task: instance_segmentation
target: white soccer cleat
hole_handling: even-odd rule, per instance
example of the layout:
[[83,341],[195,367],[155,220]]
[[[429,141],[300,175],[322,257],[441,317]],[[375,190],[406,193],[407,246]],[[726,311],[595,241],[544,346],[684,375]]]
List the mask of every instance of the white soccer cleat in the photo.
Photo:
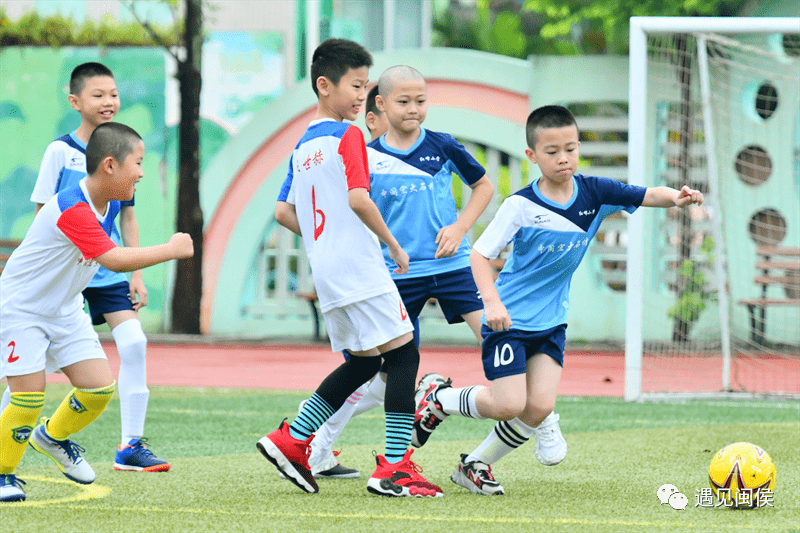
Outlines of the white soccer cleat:
[[49,436],[45,429],[47,419],[43,418],[31,435],[29,442],[34,449],[53,460],[66,477],[80,484],[89,484],[95,481],[96,475],[92,468],[80,453],[86,450],[69,439],[57,440]]
[[24,501],[26,498],[26,494],[22,488],[22,485],[26,483],[12,474],[0,474],[0,502],[11,502]]
[[561,432],[558,422],[561,417],[552,411],[534,430],[535,442],[534,454],[538,461],[546,466],[553,466],[558,464],[563,461],[567,454],[568,446]]
[[502,485],[493,477],[491,465],[478,461],[466,462],[467,454],[461,454],[461,459],[455,470],[451,475],[451,481],[475,494],[488,495],[501,495],[505,494]]

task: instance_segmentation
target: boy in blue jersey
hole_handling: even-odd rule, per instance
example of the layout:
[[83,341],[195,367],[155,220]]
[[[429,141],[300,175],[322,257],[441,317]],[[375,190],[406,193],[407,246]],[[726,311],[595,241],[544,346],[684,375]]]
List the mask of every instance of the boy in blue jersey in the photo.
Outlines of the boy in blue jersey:
[[[145,445],[144,428],[149,395],[146,379],[146,351],[147,341],[138,317],[138,310],[147,304],[147,293],[140,270],[133,271],[129,282],[124,274],[101,268],[83,293],[94,325],[108,323],[120,357],[120,365],[117,388],[120,400],[121,428],[121,442],[117,449],[113,466],[116,470],[153,472],[170,470],[170,464],[152,453]],[[95,129],[101,124],[113,121],[120,108],[119,94],[112,71],[100,63],[90,62],[75,67],[71,73],[68,102],[81,115],[81,124],[75,131],[52,142],[46,149],[31,199],[36,204],[36,214],[48,200],[62,190],[75,186],[86,174],[86,144]],[[134,211],[134,199],[122,201],[119,215],[122,238],[113,222],[111,237],[116,244],[123,242],[126,247],[139,247],[139,233]],[[8,388],[4,394],[2,408],[7,405],[9,394]]]
[[[193,239],[185,233],[174,234],[168,243],[150,247],[120,247],[110,238],[114,215],[120,210],[120,200],[130,200],[143,173],[141,165],[145,150],[141,137],[132,129],[116,122],[98,125],[88,141],[85,152],[88,175],[74,186],[63,190],[46,203],[34,219],[21,244],[11,255],[0,279],[0,347],[0,379],[7,378],[12,400],[0,416],[0,502],[25,501],[24,482],[15,475],[28,444],[53,460],[67,478],[81,484],[91,484],[97,476],[80,452],[86,451],[69,438],[94,421],[103,412],[113,395],[115,386],[109,365],[90,318],[84,311],[84,302],[81,294],[102,265],[110,270],[123,272],[137,270],[169,260],[192,257]],[[74,387],[51,416],[39,419],[44,407],[46,371],[62,370]]]
[[[528,117],[526,129],[528,159],[539,167],[542,176],[505,200],[495,217],[475,244],[470,256],[472,271],[484,301],[482,358],[486,377],[492,382],[490,387],[453,388],[450,383],[440,381],[418,390],[420,423],[415,423],[415,434],[426,436],[451,414],[498,421],[488,438],[468,455],[464,453],[451,478],[453,482],[477,494],[504,494],[504,489],[492,475],[491,465],[526,442],[555,406],[563,363],[570,280],[604,217],[621,210],[632,212],[638,207],[682,207],[703,203],[702,193],[685,186],[679,191],[668,187],[646,188],[626,185],[611,179],[577,175],[579,139],[576,121],[570,111],[560,106],[546,106],[535,110]],[[509,243],[513,243],[513,250],[495,283],[490,263]]]
[[343,122],[355,120],[365,99],[371,56],[360,44],[344,39],[327,39],[313,53],[310,79],[318,101],[315,117],[293,151],[287,175],[278,198],[275,214],[276,221],[301,236],[313,273],[314,283],[333,351],[349,350],[350,358],[327,376],[291,423],[282,422],[278,429],[258,440],[257,448],[284,476],[306,492],[315,493],[319,490],[308,462],[310,444],[320,426],[337,411],[357,388],[374,376],[384,362],[387,369],[385,408],[386,436],[385,455],[376,455],[376,469],[366,484],[369,492],[385,496],[442,497],[443,491],[420,475],[421,468],[410,459],[413,452],[409,447],[414,416],[414,384],[420,356],[413,341],[412,326],[398,291],[385,267],[379,240],[386,244],[397,274],[408,271],[408,256],[391,233],[369,195],[370,185],[366,148],[360,128]]

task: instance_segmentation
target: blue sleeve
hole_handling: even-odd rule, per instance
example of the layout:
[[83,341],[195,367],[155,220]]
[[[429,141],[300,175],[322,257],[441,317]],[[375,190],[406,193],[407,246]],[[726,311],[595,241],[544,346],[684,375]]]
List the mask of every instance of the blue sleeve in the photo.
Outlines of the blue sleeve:
[[293,154],[290,158],[288,171],[287,176],[281,187],[277,201],[281,201],[286,202],[288,198],[292,183],[293,177]]
[[629,212],[633,212],[640,206],[644,199],[646,188],[634,185],[629,185],[613,179],[607,178],[595,178],[597,182],[598,197],[603,205],[619,206]]
[[443,135],[443,147],[448,160],[451,164],[451,170],[457,173],[462,180],[470,186],[475,183],[486,174],[484,167],[479,163],[469,154],[461,143],[449,135]]

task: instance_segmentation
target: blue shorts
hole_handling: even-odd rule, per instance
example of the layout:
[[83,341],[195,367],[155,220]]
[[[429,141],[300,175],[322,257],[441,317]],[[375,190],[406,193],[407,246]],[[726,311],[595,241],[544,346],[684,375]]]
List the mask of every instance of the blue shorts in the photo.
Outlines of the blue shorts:
[[566,323],[543,331],[533,332],[513,329],[497,332],[485,325],[482,326],[481,333],[483,337],[482,350],[482,357],[485,375],[489,381],[499,378],[526,373],[526,367],[527,359],[538,353],[545,353],[563,367]]
[[106,322],[103,314],[125,310],[133,310],[133,304],[130,299],[129,294],[129,282],[121,282],[105,287],[88,287],[82,293],[88,305],[93,325],[100,325]]
[[463,322],[462,315],[478,310],[483,310],[483,303],[469,267],[457,270],[428,276],[394,280],[410,318],[414,322],[418,317],[428,300],[435,297],[448,323],[451,324]]

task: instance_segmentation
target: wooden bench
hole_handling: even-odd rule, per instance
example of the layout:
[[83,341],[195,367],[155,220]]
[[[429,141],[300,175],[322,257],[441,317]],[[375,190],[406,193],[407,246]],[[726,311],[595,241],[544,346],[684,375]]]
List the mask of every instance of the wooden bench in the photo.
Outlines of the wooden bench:
[[[759,298],[739,300],[739,304],[747,306],[751,325],[751,340],[761,345],[765,344],[765,338],[766,308],[772,306],[795,306],[800,307],[800,248],[795,248],[771,246],[764,246],[757,249],[758,260],[755,267],[760,271],[754,278],[754,282],[759,285],[761,294]],[[785,297],[770,297],[767,293],[770,286],[783,288]]]
[[21,242],[20,240],[8,239],[0,239],[0,272],[1,274],[12,252],[18,247]]

